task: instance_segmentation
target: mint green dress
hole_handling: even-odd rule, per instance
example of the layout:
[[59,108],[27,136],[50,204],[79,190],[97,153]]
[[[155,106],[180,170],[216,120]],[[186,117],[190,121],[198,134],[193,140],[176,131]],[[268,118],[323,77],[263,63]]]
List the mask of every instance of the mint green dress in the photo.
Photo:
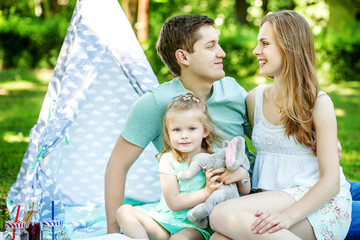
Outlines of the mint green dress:
[[[144,212],[150,216],[169,232],[170,234],[174,234],[185,228],[192,228],[196,229],[201,232],[205,239],[207,240],[210,238],[210,234],[207,230],[196,227],[193,223],[189,221],[187,217],[187,213],[190,209],[183,210],[178,212],[174,212],[169,209],[162,194],[161,194],[160,202],[153,208],[149,209],[145,209],[140,207],[140,210]],[[166,153],[162,155],[159,164],[159,172],[162,173],[176,175],[180,171],[186,170],[190,166],[186,163],[182,163],[178,162],[174,159],[170,153]],[[206,179],[204,174],[201,170],[195,177],[188,181],[178,180],[180,193],[189,193],[197,191],[205,187]]]

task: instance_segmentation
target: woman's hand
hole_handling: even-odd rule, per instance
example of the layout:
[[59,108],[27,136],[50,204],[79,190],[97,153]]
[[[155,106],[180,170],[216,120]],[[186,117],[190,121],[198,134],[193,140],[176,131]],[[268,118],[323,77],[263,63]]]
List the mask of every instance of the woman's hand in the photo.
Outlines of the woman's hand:
[[209,195],[213,193],[216,190],[224,184],[221,182],[219,182],[220,175],[217,175],[216,171],[215,171],[211,168],[212,169],[208,169],[205,174],[206,178],[206,185],[204,188],[204,189]]
[[253,224],[252,223],[251,229],[253,233],[257,233],[261,234],[266,232],[273,233],[279,230],[284,229],[288,229],[290,226],[289,219],[283,214],[267,211],[259,211],[259,210],[254,214],[257,218]]

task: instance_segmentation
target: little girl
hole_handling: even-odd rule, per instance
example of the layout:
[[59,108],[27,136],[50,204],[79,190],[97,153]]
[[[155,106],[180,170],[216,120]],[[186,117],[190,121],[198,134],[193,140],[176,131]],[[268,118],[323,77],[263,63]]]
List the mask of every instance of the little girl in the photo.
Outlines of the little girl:
[[[208,153],[212,153],[213,145],[218,142],[220,138],[215,131],[211,118],[208,112],[207,105],[198,98],[190,93],[188,93],[173,100],[168,104],[163,121],[163,143],[165,151],[156,155],[159,160],[160,181],[162,192],[160,203],[153,209],[147,211],[142,209],[140,210],[130,205],[122,205],[117,212],[117,220],[124,234],[132,238],[155,239],[175,239],[209,239],[210,235],[208,231],[198,228],[191,222],[187,218],[187,213],[189,209],[203,202],[210,196],[212,192],[219,188],[223,183],[214,183],[221,177],[212,169],[208,169],[205,174],[201,171],[192,179],[188,181],[179,180],[176,176],[178,172],[187,169],[194,155],[203,152]],[[242,186],[246,188],[249,186]]]

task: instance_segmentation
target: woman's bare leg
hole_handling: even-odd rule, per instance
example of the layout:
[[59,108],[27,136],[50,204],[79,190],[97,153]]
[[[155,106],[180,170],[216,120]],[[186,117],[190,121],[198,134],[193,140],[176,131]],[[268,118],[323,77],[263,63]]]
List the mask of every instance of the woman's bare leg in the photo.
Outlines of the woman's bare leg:
[[116,217],[119,225],[125,235],[133,238],[150,239],[165,240],[169,239],[170,235],[166,230],[153,219],[151,217],[130,205],[126,204],[120,207],[117,211]]
[[291,227],[290,229],[283,229],[274,233],[254,234],[251,230],[251,226],[256,219],[255,214],[256,210],[265,211],[271,211],[280,213],[290,206],[295,203],[295,200],[288,194],[282,191],[267,191],[269,192],[264,192],[252,194],[238,198],[223,202],[214,208],[210,215],[210,223],[213,230],[231,239],[277,239],[275,240],[284,239],[316,239],[311,226],[307,219],[305,219]]

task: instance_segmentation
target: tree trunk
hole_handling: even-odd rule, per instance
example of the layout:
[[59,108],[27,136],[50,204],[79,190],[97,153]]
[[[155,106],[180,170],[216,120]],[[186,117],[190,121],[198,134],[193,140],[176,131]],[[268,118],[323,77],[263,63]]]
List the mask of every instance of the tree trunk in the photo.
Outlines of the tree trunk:
[[58,0],[52,0],[48,1],[50,2],[50,8],[53,14],[57,14],[59,11],[59,7]]
[[236,13],[236,17],[240,24],[248,24],[247,20],[246,19],[247,13],[247,9],[249,6],[249,5],[246,0],[236,0],[235,7]]
[[268,12],[268,0],[262,0],[263,5],[262,3],[263,16],[267,16],[266,15]]
[[138,7],[137,27],[137,37],[140,43],[142,43],[145,41],[146,41],[148,34],[148,12],[150,1],[148,0],[139,0]]
[[122,0],[122,7],[124,11],[124,12],[128,19],[132,27],[133,25],[134,27],[135,21],[136,10],[137,4],[137,0]]

